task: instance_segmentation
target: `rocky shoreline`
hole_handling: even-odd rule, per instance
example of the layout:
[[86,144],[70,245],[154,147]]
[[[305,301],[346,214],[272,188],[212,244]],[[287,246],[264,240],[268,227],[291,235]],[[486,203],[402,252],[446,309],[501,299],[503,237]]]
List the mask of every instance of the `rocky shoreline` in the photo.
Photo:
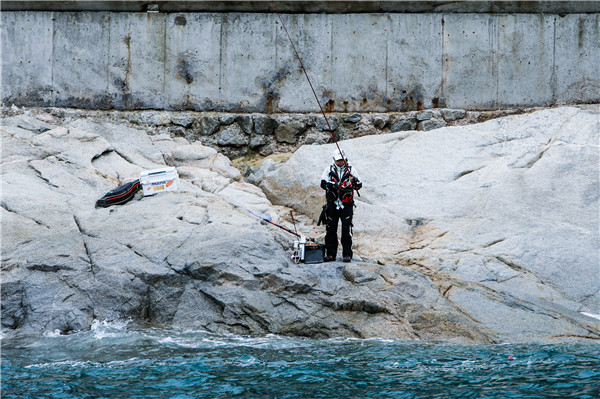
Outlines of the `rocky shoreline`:
[[[478,343],[587,340],[600,340],[600,295],[598,289],[598,106],[546,109],[465,126],[474,116],[444,117],[441,109],[401,115],[337,115],[335,130],[366,183],[356,211],[355,233],[357,258],[354,263],[296,264],[290,259],[291,236],[265,225],[246,211],[268,214],[283,224],[290,208],[297,212],[301,231],[312,234],[322,199],[317,180],[332,148],[316,114],[298,118],[288,115],[194,115],[154,111],[130,112],[53,109],[5,110],[2,125],[2,328],[4,333],[68,332],[89,329],[94,320],[130,319],[136,322],[241,334],[280,334],[313,337],[378,337]],[[105,209],[94,209],[94,202],[107,191],[145,170],[167,165],[176,167],[180,176],[180,189]],[[254,184],[247,182],[226,156],[266,155],[294,150],[290,159],[265,162],[251,170]],[[456,124],[431,130],[428,123]]]

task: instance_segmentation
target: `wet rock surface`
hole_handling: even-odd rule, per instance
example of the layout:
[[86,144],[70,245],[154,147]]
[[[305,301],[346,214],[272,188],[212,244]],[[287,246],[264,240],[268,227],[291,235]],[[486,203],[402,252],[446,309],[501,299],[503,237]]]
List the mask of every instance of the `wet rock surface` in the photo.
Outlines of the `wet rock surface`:
[[[252,168],[255,186],[246,182],[227,157],[197,141],[89,117],[62,118],[42,110],[19,111],[2,119],[2,327],[5,332],[75,331],[89,328],[94,320],[130,319],[141,322],[239,334],[284,334],[315,337],[381,337],[487,343],[509,341],[599,339],[599,320],[579,313],[598,314],[598,210],[598,110],[566,108],[489,122],[466,128],[447,128],[425,132],[403,132],[361,138],[342,143],[365,182],[355,213],[356,260],[352,263],[296,264],[290,259],[292,236],[252,216],[248,210],[290,227],[288,206],[295,210],[301,233],[312,233],[323,199],[317,182],[333,148],[329,145],[302,146],[292,157],[272,158]],[[125,205],[94,209],[97,198],[143,171],[167,165],[176,167],[180,176],[178,191],[136,198]],[[228,126],[240,137],[252,137],[233,117]]]

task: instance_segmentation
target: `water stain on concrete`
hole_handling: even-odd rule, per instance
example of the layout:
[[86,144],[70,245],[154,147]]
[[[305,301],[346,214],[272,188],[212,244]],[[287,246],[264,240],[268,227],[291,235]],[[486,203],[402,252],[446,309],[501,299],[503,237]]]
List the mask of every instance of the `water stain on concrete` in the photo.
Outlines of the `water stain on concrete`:
[[187,22],[187,21],[184,15],[179,15],[175,17],[174,21],[175,25],[180,26],[186,26]]
[[194,61],[188,56],[184,55],[180,55],[177,62],[176,69],[176,77],[177,79],[185,81],[188,85],[193,83],[196,76],[194,72]]

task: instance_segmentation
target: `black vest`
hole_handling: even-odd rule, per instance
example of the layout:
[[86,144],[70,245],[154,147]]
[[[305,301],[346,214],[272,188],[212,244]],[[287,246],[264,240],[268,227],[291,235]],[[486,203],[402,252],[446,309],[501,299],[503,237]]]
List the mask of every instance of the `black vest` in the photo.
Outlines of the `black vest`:
[[348,169],[344,167],[342,176],[338,175],[337,168],[331,164],[329,174],[329,181],[337,184],[337,190],[331,182],[328,186],[326,193],[326,198],[328,201],[335,202],[338,198],[344,203],[348,203],[354,200],[353,199],[354,191],[350,184],[351,170],[351,166],[348,165]]

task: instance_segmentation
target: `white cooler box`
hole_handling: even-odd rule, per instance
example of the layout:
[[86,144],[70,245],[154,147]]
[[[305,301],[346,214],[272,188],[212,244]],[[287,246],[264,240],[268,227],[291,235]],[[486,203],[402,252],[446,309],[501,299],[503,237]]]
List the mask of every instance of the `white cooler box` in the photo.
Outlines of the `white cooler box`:
[[177,189],[178,174],[176,168],[172,167],[166,167],[164,168],[140,172],[140,182],[142,186],[144,196],[147,196],[166,191],[173,191]]

